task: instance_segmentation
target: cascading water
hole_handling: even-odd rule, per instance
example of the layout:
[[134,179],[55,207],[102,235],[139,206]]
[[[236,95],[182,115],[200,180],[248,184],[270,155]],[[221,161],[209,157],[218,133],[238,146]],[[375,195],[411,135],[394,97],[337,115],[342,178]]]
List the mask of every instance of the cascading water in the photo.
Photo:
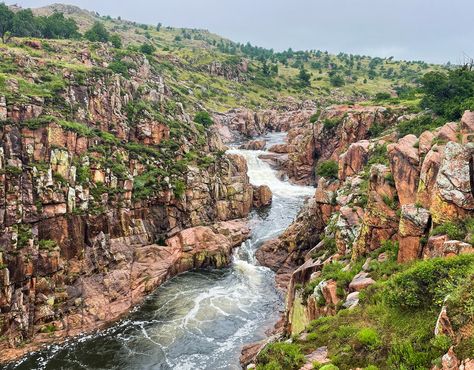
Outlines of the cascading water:
[[[274,284],[274,274],[266,268],[259,266],[255,258],[255,252],[265,241],[281,234],[295,217],[306,196],[314,195],[314,188],[297,186],[279,180],[269,165],[257,157],[264,152],[233,149],[229,151],[243,155],[248,163],[248,174],[253,185],[268,185],[274,194],[272,207],[260,212],[253,212],[250,218],[252,237],[234,251],[232,267],[222,270],[188,272],[176,277],[163,285],[126,319],[104,332],[74,340],[62,345],[54,346],[30,356],[18,364],[10,365],[7,369],[192,369],[240,369],[239,358],[242,345],[265,338],[265,330],[272,327],[283,308],[283,301]],[[272,134],[265,138],[270,143],[279,142],[284,137],[280,134]]]

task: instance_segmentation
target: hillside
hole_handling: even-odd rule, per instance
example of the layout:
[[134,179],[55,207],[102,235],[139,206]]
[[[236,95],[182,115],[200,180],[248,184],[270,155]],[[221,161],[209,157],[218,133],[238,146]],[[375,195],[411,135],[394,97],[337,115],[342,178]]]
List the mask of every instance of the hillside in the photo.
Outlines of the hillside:
[[[414,102],[406,101],[406,87],[413,87],[418,79],[428,71],[441,69],[440,66],[429,65],[423,62],[396,61],[391,58],[385,59],[346,54],[332,55],[322,51],[299,52],[290,50],[280,53],[249,45],[240,45],[204,30],[174,28],[154,25],[146,25],[99,15],[95,13],[82,10],[76,7],[57,4],[34,10],[35,14],[46,15],[59,11],[76,20],[80,31],[84,32],[97,21],[102,22],[110,32],[118,34],[122,39],[126,50],[148,42],[157,48],[158,62],[165,77],[170,78],[170,85],[178,89],[179,99],[184,101],[199,102],[215,110],[222,111],[241,106],[250,108],[265,107],[274,104],[283,97],[290,95],[302,100],[312,99],[327,102],[341,102],[365,100],[375,97],[377,93],[389,93],[396,97],[396,91],[401,92],[401,98],[393,104],[405,103],[412,107]],[[309,75],[308,80],[310,86],[299,78],[302,66]],[[417,97],[410,94],[409,101]]]

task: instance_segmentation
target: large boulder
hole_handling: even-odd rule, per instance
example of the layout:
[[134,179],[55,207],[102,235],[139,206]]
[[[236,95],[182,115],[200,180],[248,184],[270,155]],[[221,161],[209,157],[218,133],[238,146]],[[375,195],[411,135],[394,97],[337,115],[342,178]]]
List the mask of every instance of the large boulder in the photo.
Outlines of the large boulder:
[[363,140],[356,143],[351,144],[346,152],[342,154],[339,158],[339,178],[342,182],[348,177],[360,172],[362,168],[366,165],[368,157],[369,149],[370,144],[368,140]]
[[399,227],[399,245],[398,262],[406,262],[418,259],[421,255],[422,250],[421,249],[420,238],[427,233],[430,219],[430,214],[428,210],[411,204],[412,205],[403,205],[402,208]]
[[263,150],[266,146],[266,141],[264,140],[253,140],[244,144],[239,147],[240,149],[249,150]]
[[273,195],[271,190],[269,186],[265,185],[262,185],[258,187],[254,186],[253,195],[253,205],[255,208],[259,208],[267,206],[271,204],[272,202]]

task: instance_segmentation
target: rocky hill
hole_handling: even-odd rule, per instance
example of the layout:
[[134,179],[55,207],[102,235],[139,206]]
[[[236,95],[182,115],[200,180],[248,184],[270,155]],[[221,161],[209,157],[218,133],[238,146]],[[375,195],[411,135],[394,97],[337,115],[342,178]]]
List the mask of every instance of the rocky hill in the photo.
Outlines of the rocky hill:
[[[276,272],[278,286],[286,292],[288,304],[281,328],[269,343],[259,343],[246,351],[242,362],[266,369],[333,368],[456,369],[473,367],[472,310],[474,179],[474,107],[469,99],[429,100],[420,86],[424,74],[435,71],[436,86],[443,86],[444,66],[317,51],[277,53],[253,46],[237,44],[206,31],[144,25],[100,15],[71,6],[58,4],[34,10],[36,16],[49,16],[58,12],[76,21],[81,35],[99,22],[121,42],[92,42],[77,34],[68,39],[7,36],[0,50],[0,362],[10,361],[42,345],[101,328],[124,315],[165,280],[188,269],[227,266],[233,248],[247,238],[250,232],[245,220],[252,209],[271,202],[267,187],[255,188],[249,183],[245,158],[227,153],[224,143],[248,141],[271,131],[288,132],[287,143],[272,146],[264,158],[294,184],[317,185],[316,192],[291,226],[280,237],[265,244],[257,254],[259,261]],[[243,147],[261,149],[266,142],[250,141]],[[450,123],[437,108],[443,106],[454,117]]]

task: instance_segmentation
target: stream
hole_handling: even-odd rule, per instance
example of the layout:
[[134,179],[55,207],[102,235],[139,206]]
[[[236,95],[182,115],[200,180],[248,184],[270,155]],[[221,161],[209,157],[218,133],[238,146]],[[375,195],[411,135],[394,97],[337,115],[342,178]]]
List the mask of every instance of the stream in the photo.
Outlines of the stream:
[[[269,269],[259,266],[254,253],[265,241],[276,237],[286,229],[296,216],[306,197],[314,194],[314,188],[293,185],[278,179],[274,170],[265,162],[257,157],[264,152],[232,149],[228,152],[242,155],[247,159],[249,180],[255,185],[268,185],[273,193],[273,204],[266,209],[252,212],[249,217],[252,237],[234,251],[231,267],[221,270],[194,271],[179,275],[162,285],[125,319],[105,331],[71,340],[63,344],[50,346],[45,350],[32,354],[20,362],[7,366],[7,370],[34,369],[177,369],[181,370],[214,369],[241,369],[239,359],[242,346],[265,338],[265,332],[273,326],[284,308],[283,298],[275,287],[274,274]],[[271,134],[264,137],[270,145],[283,142],[285,136],[281,134]]]

